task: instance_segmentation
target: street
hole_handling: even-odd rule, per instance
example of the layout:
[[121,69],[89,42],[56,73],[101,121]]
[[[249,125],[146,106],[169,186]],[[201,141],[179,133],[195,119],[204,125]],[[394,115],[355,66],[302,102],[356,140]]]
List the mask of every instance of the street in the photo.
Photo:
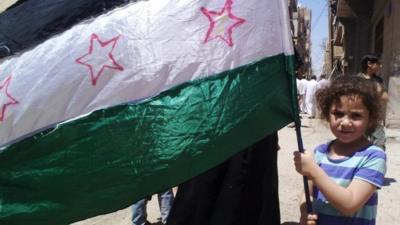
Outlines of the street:
[[[279,142],[281,148],[278,155],[279,179],[279,186],[281,217],[281,221],[283,225],[296,225],[300,215],[298,207],[299,203],[298,200],[303,188],[302,177],[295,171],[292,156],[293,151],[297,149],[297,143],[294,128],[285,127],[279,131]],[[388,159],[386,179],[386,185],[379,192],[379,204],[378,209],[377,224],[400,224],[400,219],[398,216],[400,212],[398,205],[400,201],[400,195],[397,193],[400,189],[400,138],[400,130],[389,130],[388,128],[387,133],[388,138],[387,143],[387,155]],[[326,123],[317,119],[302,119],[302,135],[305,149],[311,150],[317,145],[332,139],[333,137],[328,128]],[[96,217],[75,223],[73,225],[130,225],[130,220],[131,214],[130,207],[116,212]],[[156,225],[157,219],[160,215],[157,201],[154,195],[152,199],[148,204],[148,220]]]

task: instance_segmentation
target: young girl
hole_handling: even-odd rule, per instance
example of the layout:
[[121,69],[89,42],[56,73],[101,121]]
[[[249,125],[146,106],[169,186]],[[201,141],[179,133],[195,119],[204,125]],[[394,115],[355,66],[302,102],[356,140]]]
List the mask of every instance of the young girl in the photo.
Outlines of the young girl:
[[329,224],[364,225],[375,225],[377,206],[377,191],[384,183],[384,177],[386,170],[386,156],[383,150],[369,142],[367,137],[375,128],[381,118],[380,97],[374,85],[366,80],[356,76],[345,76],[332,81],[330,85],[319,90],[316,94],[317,103],[321,111],[322,117],[328,121],[330,129],[336,139],[325,144],[320,145],[314,151],[314,155],[310,152],[301,153],[294,152],[295,170],[309,179],[314,214],[307,215],[303,202],[301,209],[301,215],[300,224],[312,224],[325,225]]

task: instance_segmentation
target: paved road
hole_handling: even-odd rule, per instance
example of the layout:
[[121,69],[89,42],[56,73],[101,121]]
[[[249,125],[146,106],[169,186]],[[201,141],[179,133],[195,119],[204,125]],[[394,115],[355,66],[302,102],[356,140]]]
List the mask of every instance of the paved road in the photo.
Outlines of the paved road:
[[[292,152],[297,149],[297,143],[294,128],[285,127],[279,131],[279,137],[281,149],[279,153],[279,161],[280,197],[281,217],[283,225],[295,225],[299,217],[298,202],[298,198],[303,188],[302,183],[302,177],[295,171],[292,159]],[[388,169],[386,177],[387,185],[379,191],[379,200],[377,225],[395,224],[400,224],[400,210],[398,206],[400,202],[400,183],[400,139],[389,138],[387,143],[388,165]],[[311,150],[317,145],[332,139],[333,137],[327,127],[319,120],[315,120],[303,119],[302,134],[305,148]],[[113,213],[100,216],[76,223],[73,225],[130,225],[130,219],[131,213],[129,208]],[[148,205],[148,220],[155,224],[159,215],[158,204],[154,196],[153,199]],[[389,130],[390,136],[400,138],[400,130]]]

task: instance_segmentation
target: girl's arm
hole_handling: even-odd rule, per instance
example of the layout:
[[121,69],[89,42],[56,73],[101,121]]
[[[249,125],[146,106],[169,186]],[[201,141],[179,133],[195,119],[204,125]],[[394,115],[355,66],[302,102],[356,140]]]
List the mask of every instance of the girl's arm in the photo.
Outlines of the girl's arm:
[[365,181],[357,179],[352,180],[349,186],[345,188],[337,184],[315,163],[313,159],[312,154],[306,151],[305,153],[301,153],[295,152],[295,162],[296,170],[301,174],[308,177],[313,183],[324,195],[329,202],[344,215],[352,215],[364,205],[376,190],[376,186]]

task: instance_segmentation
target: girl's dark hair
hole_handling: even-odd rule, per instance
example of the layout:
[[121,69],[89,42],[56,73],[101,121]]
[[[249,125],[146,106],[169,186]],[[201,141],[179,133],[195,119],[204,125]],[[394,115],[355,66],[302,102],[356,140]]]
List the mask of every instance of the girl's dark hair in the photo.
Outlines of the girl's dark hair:
[[380,94],[378,92],[377,85],[371,80],[356,76],[341,76],[331,81],[330,85],[324,87],[320,89],[316,92],[316,99],[319,110],[320,109],[322,118],[328,120],[332,104],[340,102],[340,97],[345,96],[358,96],[361,98],[362,102],[369,112],[369,123],[368,127],[367,134],[371,134],[375,129],[382,117],[383,116],[382,111]]

